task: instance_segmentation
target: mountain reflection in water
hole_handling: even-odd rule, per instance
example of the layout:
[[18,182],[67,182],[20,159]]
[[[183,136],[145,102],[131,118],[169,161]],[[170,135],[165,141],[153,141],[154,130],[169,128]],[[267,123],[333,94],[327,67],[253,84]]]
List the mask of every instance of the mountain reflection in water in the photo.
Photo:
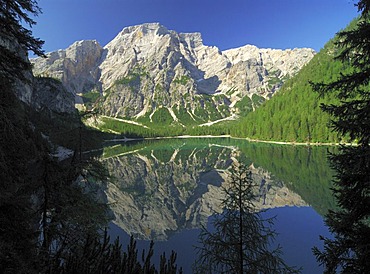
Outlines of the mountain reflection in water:
[[[171,237],[181,238],[182,234],[190,234],[189,229],[196,229],[207,225],[208,218],[215,212],[221,212],[221,202],[223,198],[222,186],[227,187],[227,177],[233,163],[243,164],[251,168],[253,180],[257,186],[255,192],[260,197],[255,205],[257,209],[281,208],[286,206],[299,208],[311,206],[322,215],[334,204],[329,188],[332,173],[326,160],[327,148],[317,147],[300,147],[250,143],[245,141],[223,138],[211,139],[179,139],[148,141],[132,144],[115,144],[104,149],[102,160],[106,165],[112,178],[106,189],[107,198],[114,216],[114,232],[119,228],[138,239],[159,241],[171,241]],[[189,248],[182,246],[173,248],[179,253],[179,266],[181,263],[180,249]],[[287,262],[293,265],[300,265],[296,262]],[[197,242],[189,241],[190,246]],[[313,243],[309,248],[320,243]],[[323,228],[322,219],[318,216]],[[159,243],[164,246],[167,242]],[[320,234],[316,234],[317,241]],[[291,237],[298,234],[294,232]]]

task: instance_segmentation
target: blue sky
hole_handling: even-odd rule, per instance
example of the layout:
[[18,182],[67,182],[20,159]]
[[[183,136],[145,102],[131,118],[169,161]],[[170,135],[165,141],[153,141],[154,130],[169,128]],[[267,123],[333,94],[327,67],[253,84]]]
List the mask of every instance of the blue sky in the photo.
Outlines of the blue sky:
[[45,41],[44,48],[46,52],[65,48],[77,40],[90,39],[95,39],[103,46],[115,37],[124,27],[134,25],[151,22],[158,22],[170,29],[179,32],[202,32],[204,45],[215,46],[223,50],[250,44],[263,48],[283,48],[310,47],[318,50],[341,29],[345,27],[358,13],[353,0],[207,0],[64,0],[38,0],[39,5],[43,11],[36,19],[37,25],[32,28],[34,35]]

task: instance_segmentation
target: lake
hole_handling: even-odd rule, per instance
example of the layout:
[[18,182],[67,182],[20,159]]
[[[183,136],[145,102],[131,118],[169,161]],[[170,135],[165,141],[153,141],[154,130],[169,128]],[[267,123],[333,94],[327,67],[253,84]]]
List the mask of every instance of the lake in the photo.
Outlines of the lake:
[[327,151],[336,149],[329,147],[314,147],[255,143],[227,138],[191,138],[187,139],[172,139],[119,143],[112,143],[105,147],[101,157],[111,176],[111,180],[107,185],[105,192],[114,219],[110,226],[110,233],[112,238],[119,236],[124,246],[128,243],[129,235],[133,235],[138,241],[139,249],[148,248],[150,239],[155,242],[155,258],[165,251],[168,256],[173,249],[177,252],[177,264],[183,267],[185,273],[191,273],[191,266],[196,257],[194,245],[198,245],[198,237],[201,227],[209,225],[209,219],[215,213],[220,213],[222,209],[220,204],[224,196],[221,186],[225,186],[231,168],[236,163],[249,167],[252,172],[253,181],[257,186],[255,192],[259,198],[254,203],[257,210],[263,210],[263,217],[275,217],[274,228],[278,235],[274,243],[282,246],[284,254],[283,258],[288,265],[302,267],[302,273],[322,273],[322,269],[317,263],[311,251],[312,246],[323,246],[318,235],[329,236],[329,232],[323,222],[323,216],[329,208],[334,208],[335,203],[330,191],[332,172],[327,161]]

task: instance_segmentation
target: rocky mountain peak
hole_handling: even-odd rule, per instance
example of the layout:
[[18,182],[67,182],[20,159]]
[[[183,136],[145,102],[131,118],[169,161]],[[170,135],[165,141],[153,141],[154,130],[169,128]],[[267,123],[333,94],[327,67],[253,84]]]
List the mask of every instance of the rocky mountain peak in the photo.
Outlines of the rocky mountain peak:
[[256,59],[262,64],[268,67],[275,67],[281,71],[285,75],[289,74],[293,75],[309,60],[314,56],[315,52],[314,50],[309,48],[291,49],[282,50],[280,49],[260,49],[255,46],[251,45],[247,45],[242,47],[234,49],[227,50],[223,52],[233,64],[252,59]]
[[144,116],[151,121],[154,114],[158,111],[163,112],[165,108],[176,123],[185,115],[187,121],[192,120],[197,123],[221,119],[255,107],[256,98],[268,99],[278,90],[286,79],[294,75],[314,56],[315,52],[311,49],[276,50],[272,49],[262,49],[249,45],[240,48],[221,51],[215,46],[204,46],[200,33],[178,33],[165,27],[158,23],[147,23],[141,25],[126,27],[110,42],[103,48],[95,41],[78,41],[67,49],[49,53],[47,59],[33,59],[35,74],[45,74],[60,79],[69,91],[75,94],[97,91],[104,95],[103,112],[107,116],[135,118]]
[[203,41],[201,33],[197,32],[193,33],[179,33],[180,41],[183,43],[188,44],[186,45],[190,48],[196,48],[202,46],[203,46]]
[[102,51],[102,48],[96,40],[82,40],[74,43],[69,47],[65,50],[65,56],[73,60],[77,63],[84,63],[88,65],[95,65],[99,60],[100,55]]
[[118,38],[124,36],[128,34],[137,33],[141,33],[144,35],[163,35],[170,34],[170,31],[165,27],[159,23],[153,22],[155,23],[146,23],[139,25],[126,27],[115,37]]

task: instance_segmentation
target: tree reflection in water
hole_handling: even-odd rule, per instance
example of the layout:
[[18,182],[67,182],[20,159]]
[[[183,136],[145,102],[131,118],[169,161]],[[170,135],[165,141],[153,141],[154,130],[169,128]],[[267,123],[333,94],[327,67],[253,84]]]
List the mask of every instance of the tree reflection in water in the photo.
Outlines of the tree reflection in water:
[[281,247],[271,248],[273,242],[277,233],[272,228],[273,218],[263,219],[259,212],[257,212],[254,203],[258,197],[256,185],[253,181],[252,176],[252,172],[244,166],[235,164],[229,177],[229,184],[222,189],[225,194],[225,198],[222,202],[223,212],[220,214],[216,214],[212,222],[213,230],[211,231],[203,227],[199,237],[199,244],[196,248],[198,252],[198,258],[194,265],[194,272],[199,273],[296,273],[300,272],[296,268],[290,267],[283,261]]

